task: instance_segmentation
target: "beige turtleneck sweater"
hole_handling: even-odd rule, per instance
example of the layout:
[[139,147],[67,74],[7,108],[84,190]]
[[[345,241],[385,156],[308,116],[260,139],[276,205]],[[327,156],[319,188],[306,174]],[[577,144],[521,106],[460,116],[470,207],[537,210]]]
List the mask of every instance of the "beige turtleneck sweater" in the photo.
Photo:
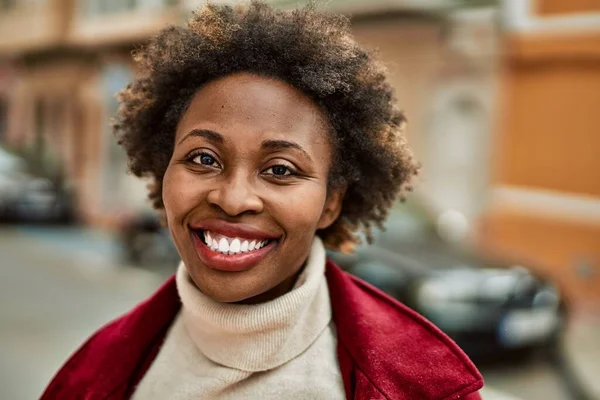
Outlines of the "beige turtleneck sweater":
[[329,293],[325,276],[325,252],[321,239],[315,238],[305,267],[292,291],[267,303],[252,305],[242,305],[215,302],[201,293],[191,280],[184,265],[180,265],[176,275],[177,288],[182,302],[182,308],[170,329],[157,357],[135,391],[133,400],[244,399],[344,399],[345,395],[336,353],[336,333],[331,317]]

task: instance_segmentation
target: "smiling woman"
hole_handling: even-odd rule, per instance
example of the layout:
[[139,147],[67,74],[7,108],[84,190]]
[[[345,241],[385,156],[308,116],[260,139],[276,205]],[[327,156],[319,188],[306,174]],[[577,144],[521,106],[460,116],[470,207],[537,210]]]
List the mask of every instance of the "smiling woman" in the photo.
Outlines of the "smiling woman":
[[154,296],[94,335],[61,369],[42,398],[229,399],[436,399],[476,398],[483,381],[474,366],[453,342],[415,313],[326,260],[325,249],[350,250],[357,241],[357,233],[382,224],[392,203],[404,192],[418,169],[400,132],[405,118],[397,108],[383,68],[351,38],[346,17],[320,13],[312,6],[290,12],[274,10],[260,1],[245,7],[207,5],[196,12],[186,28],[165,28],[135,55],[142,74],[120,94],[121,105],[115,130],[128,155],[132,172],[155,180],[149,199],[161,210],[182,261],[175,274]]

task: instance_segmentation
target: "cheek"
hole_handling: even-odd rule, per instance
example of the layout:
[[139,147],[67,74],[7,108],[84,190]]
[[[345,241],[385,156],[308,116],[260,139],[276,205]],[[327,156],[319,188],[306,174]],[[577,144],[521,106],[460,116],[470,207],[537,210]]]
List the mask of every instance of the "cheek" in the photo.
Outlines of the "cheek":
[[285,227],[289,235],[299,236],[302,235],[313,236],[322,213],[326,193],[324,189],[317,185],[311,185],[307,187],[299,187],[294,190],[288,192],[283,196],[279,197],[273,208],[273,212],[277,214],[278,218]]
[[163,180],[163,192],[162,190],[163,201],[169,224],[182,220],[187,213],[196,203],[196,198],[198,194],[194,189],[193,179],[190,179],[190,174],[186,172],[184,168],[177,166],[170,165],[166,171]]

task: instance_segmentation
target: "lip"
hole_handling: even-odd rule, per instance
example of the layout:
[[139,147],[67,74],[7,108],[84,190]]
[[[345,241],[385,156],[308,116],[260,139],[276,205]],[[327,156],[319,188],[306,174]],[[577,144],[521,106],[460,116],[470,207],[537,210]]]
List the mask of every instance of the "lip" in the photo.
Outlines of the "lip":
[[239,272],[247,270],[255,266],[269,254],[277,245],[278,241],[273,241],[258,250],[240,254],[226,255],[212,250],[200,239],[196,233],[191,232],[192,240],[198,256],[203,264],[212,269],[217,270],[231,272]]
[[235,237],[252,240],[278,239],[278,236],[272,234],[252,225],[239,223],[232,223],[219,219],[212,218],[192,223],[188,226],[193,230],[200,230],[213,232],[230,237]]

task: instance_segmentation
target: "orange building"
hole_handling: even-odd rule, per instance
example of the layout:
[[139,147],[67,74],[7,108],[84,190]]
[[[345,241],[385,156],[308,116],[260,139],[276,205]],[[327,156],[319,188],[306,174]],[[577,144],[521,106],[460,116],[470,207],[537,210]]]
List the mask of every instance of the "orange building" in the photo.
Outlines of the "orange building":
[[499,109],[500,117],[494,141],[492,186],[488,210],[482,222],[482,237],[485,242],[510,253],[525,256],[546,266],[546,272],[563,283],[568,295],[574,300],[600,302],[600,117],[600,2],[592,0],[521,0],[506,2],[504,9],[505,30],[503,40],[505,47],[501,78],[503,90]]

